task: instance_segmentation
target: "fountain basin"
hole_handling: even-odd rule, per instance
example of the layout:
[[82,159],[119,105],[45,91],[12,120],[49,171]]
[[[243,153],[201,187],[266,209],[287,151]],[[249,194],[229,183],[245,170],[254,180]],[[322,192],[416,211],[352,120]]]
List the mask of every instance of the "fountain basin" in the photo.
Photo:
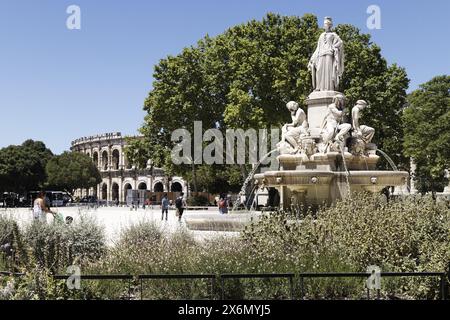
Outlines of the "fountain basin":
[[298,204],[314,205],[329,204],[339,199],[342,199],[348,196],[349,192],[366,191],[376,193],[388,186],[401,186],[405,184],[409,175],[407,172],[397,171],[362,170],[338,171],[314,170],[304,170],[269,171],[255,175],[255,183],[262,187],[274,187],[280,192],[280,206],[284,208]]
[[258,220],[260,216],[260,213],[254,212],[242,212],[244,213],[214,214],[204,214],[188,215],[184,218],[187,226],[190,230],[205,231],[218,231],[237,232],[242,231],[245,227],[247,225],[254,221]]
[[[369,171],[349,171],[348,177],[350,185],[352,191],[360,189],[371,192],[379,192],[384,188],[388,186],[402,186],[406,183],[409,176],[409,172],[399,171],[378,171],[373,170]],[[346,174],[344,173],[338,173],[341,174]]]
[[262,184],[266,186],[296,186],[299,188],[306,188],[309,186],[318,184],[325,185],[330,184],[336,173],[330,171],[308,170],[290,170],[288,171],[268,171],[264,173],[255,175],[255,183]]

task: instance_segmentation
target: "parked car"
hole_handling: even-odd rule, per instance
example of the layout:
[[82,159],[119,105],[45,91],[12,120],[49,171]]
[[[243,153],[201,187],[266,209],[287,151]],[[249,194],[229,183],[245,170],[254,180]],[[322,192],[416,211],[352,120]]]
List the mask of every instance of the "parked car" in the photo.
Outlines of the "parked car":
[[80,201],[80,203],[97,203],[98,200],[96,196],[86,196],[88,197],[83,197]]
[[3,207],[7,207],[11,208],[20,206],[20,199],[19,194],[11,192],[5,192],[1,195],[0,204]]

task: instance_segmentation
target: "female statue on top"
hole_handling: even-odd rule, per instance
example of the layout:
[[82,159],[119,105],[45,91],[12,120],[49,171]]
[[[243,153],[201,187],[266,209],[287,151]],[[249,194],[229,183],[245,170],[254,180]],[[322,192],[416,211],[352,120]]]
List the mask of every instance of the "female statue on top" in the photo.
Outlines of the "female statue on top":
[[319,38],[316,49],[308,64],[308,68],[312,73],[312,80],[315,91],[337,91],[340,79],[344,71],[344,49],[343,42],[335,32],[332,32],[332,20],[330,17],[326,17],[324,21],[324,26],[325,32],[322,33]]

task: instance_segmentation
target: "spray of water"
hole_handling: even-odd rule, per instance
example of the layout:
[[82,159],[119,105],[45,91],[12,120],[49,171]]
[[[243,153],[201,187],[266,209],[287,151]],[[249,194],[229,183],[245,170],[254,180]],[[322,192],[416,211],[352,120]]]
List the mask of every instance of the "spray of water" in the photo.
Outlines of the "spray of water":
[[394,172],[395,171],[398,171],[398,169],[392,159],[384,152],[380,149],[377,148],[376,151],[377,151],[384,156],[384,157],[388,162],[392,168]]
[[[245,207],[248,207],[249,206],[249,202],[251,199],[251,197],[247,198],[249,199],[246,199],[245,203]],[[259,186],[255,185],[250,193],[251,196],[255,191],[255,189]],[[252,208],[255,201],[255,197],[254,197],[252,202],[251,205],[250,209]]]
[[345,154],[344,149],[342,145],[340,145],[340,149],[342,157],[342,159],[344,167],[346,173],[345,175],[347,187],[349,199],[351,196],[351,192],[349,180],[349,175],[350,175],[348,170],[345,158]]
[[[274,149],[262,157],[256,164],[245,180],[240,191],[238,195],[238,197],[233,206],[232,211],[236,211],[239,206],[242,202],[241,203],[241,198],[246,194],[246,190],[248,185],[253,179],[253,177],[263,161],[267,159],[271,154],[277,151],[277,149]],[[255,189],[255,187],[252,192],[252,194]],[[251,195],[250,193],[249,198]]]

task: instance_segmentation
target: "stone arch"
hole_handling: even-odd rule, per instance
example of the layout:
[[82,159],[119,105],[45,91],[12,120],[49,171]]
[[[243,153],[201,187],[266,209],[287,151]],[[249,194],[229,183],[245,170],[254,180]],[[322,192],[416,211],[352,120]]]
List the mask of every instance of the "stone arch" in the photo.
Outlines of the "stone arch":
[[101,187],[101,199],[103,200],[107,200],[108,187],[106,183],[103,183]]
[[126,201],[127,195],[128,190],[132,190],[132,186],[131,183],[127,182],[126,182],[123,187],[123,196],[124,202]]
[[153,191],[156,192],[164,192],[164,186],[162,182],[160,181],[159,181],[155,183],[153,187]]
[[181,192],[183,191],[183,187],[181,183],[177,181],[176,181],[171,184],[171,190],[169,191],[174,192]]
[[115,170],[119,170],[120,160],[120,153],[118,149],[114,149],[112,153],[112,169]]
[[144,182],[140,182],[138,185],[138,190],[147,190],[147,184]]
[[120,200],[119,199],[119,185],[117,183],[113,183],[112,186],[111,191],[112,199],[111,197],[112,201]]
[[105,149],[102,153],[101,162],[101,166],[102,170],[108,170],[108,153]]

